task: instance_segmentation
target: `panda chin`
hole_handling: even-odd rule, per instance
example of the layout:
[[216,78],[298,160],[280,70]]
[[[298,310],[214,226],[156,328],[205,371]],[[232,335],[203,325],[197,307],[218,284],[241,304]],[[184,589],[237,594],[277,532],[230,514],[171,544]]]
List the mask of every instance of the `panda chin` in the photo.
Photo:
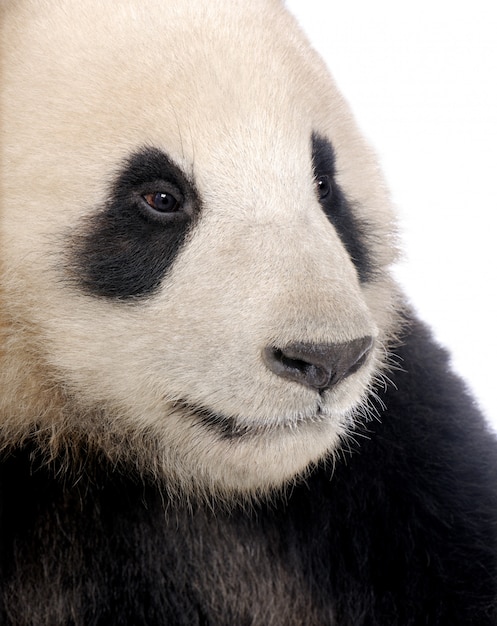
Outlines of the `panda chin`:
[[195,424],[207,429],[223,439],[245,439],[253,437],[270,436],[277,433],[294,432],[300,428],[329,422],[338,417],[323,407],[321,402],[317,403],[315,408],[311,412],[292,415],[287,417],[283,416],[272,421],[263,423],[254,421],[250,423],[244,418],[224,415],[202,407],[194,406],[186,402],[181,402],[182,409],[192,418]]

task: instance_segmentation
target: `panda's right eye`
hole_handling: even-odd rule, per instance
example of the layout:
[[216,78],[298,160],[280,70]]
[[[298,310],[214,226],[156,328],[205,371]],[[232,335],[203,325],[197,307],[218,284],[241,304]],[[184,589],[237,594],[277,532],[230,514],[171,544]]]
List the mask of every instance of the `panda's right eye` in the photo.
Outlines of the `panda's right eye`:
[[192,213],[192,204],[188,197],[184,195],[175,185],[163,182],[152,184],[146,184],[141,189],[137,189],[134,193],[141,214],[147,221],[169,225],[173,223],[182,222],[190,218]]
[[156,192],[144,194],[142,197],[151,209],[161,214],[174,213],[180,210],[182,203],[181,199],[174,194],[169,192]]

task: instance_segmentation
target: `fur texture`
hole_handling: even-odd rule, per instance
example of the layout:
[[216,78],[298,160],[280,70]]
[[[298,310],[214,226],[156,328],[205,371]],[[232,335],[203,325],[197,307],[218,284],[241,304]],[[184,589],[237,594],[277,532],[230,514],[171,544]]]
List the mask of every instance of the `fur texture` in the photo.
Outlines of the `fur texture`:
[[2,83],[0,269],[0,484],[1,490],[0,623],[22,625],[194,624],[388,626],[492,625],[497,619],[497,446],[461,381],[451,374],[447,358],[409,309],[388,271],[397,256],[395,227],[387,193],[374,157],[326,69],[277,0],[189,0],[104,3],[97,0],[20,0],[1,4]]

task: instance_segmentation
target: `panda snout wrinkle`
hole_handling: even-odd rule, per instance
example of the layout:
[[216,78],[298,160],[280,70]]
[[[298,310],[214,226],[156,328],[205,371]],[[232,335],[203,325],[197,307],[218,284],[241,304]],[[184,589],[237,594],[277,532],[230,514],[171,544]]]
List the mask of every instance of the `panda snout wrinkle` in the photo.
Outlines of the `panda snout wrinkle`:
[[370,335],[343,343],[335,344],[291,343],[283,348],[268,346],[263,351],[263,359],[268,368],[278,376],[297,382],[321,392],[331,388],[361,368],[365,364],[375,342]]

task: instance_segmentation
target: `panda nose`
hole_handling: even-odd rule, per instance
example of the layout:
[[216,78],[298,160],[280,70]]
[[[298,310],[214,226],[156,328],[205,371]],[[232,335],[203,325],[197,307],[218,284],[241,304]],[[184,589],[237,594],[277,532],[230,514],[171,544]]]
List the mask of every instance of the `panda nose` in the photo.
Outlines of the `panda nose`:
[[264,361],[271,371],[279,376],[302,384],[319,391],[323,391],[332,387],[359,369],[365,363],[374,343],[372,337],[367,336],[344,343],[332,344],[294,343],[282,348],[266,347],[263,352]]

